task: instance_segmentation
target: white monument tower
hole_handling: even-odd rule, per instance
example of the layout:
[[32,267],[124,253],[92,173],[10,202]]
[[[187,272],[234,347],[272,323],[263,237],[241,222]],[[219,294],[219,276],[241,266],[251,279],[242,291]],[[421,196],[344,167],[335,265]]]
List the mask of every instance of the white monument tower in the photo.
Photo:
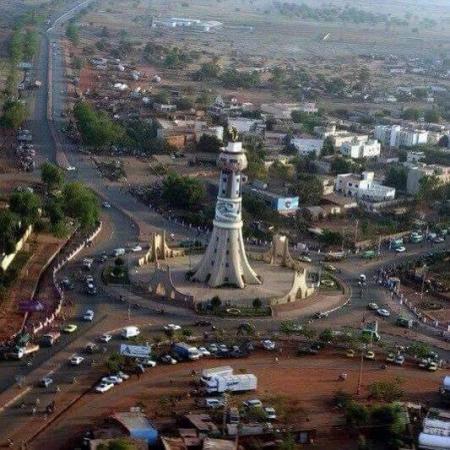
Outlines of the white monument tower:
[[218,159],[218,166],[221,170],[218,196],[215,210],[214,227],[206,252],[197,267],[193,269],[192,281],[206,282],[210,287],[217,287],[228,285],[244,288],[246,284],[262,284],[260,280],[249,264],[245,251],[242,233],[242,197],[241,193],[242,179],[242,172],[247,166],[247,159],[241,142],[229,142],[227,148],[223,148]]

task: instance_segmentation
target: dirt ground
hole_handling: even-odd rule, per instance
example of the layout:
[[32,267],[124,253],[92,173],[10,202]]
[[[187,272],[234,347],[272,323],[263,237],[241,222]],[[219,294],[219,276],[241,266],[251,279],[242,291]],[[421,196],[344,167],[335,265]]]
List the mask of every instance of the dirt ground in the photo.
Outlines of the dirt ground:
[[[135,377],[104,395],[87,394],[34,440],[30,448],[39,449],[44,447],[48,450],[66,448],[73,444],[72,438],[99,423],[114,411],[126,411],[132,406],[141,405],[154,423],[165,423],[175,415],[197,409],[192,398],[188,397],[193,379],[190,371],[226,364],[232,365],[236,373],[244,372],[253,373],[258,376],[258,390],[256,394],[231,396],[231,403],[238,405],[246,398],[259,398],[268,405],[274,405],[282,422],[320,430],[314,449],[330,448],[327,436],[332,427],[343,425],[343,416],[333,405],[333,397],[339,389],[355,394],[357,388],[359,369],[359,359],[349,359],[333,354],[323,354],[311,357],[297,357],[287,351],[279,355],[279,361],[275,362],[273,354],[259,351],[246,360],[208,360],[173,366],[159,366],[149,370],[139,380]],[[391,367],[387,370],[380,370],[380,362],[365,362],[363,384],[364,388],[375,380],[393,380],[396,376],[401,378],[406,400],[428,403],[437,401],[437,388],[442,374],[424,372],[412,367]],[[348,379],[344,382],[337,380],[342,371],[348,374]],[[367,390],[363,389],[362,400],[367,399]]]
[[32,254],[21,271],[15,283],[9,290],[7,295],[1,305],[0,318],[0,341],[5,340],[20,330],[22,323],[24,319],[24,315],[18,311],[18,302],[31,299],[43,266],[47,263],[49,256],[53,254],[63,242],[60,240],[48,234],[40,234],[36,235],[32,234],[24,248],[28,252]]

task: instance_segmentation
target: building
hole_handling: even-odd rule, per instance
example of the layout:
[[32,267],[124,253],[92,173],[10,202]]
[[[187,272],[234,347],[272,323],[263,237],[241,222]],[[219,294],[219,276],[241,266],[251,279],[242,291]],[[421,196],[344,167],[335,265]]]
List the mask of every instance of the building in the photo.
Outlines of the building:
[[395,188],[384,186],[374,181],[374,172],[363,172],[361,176],[349,173],[350,174],[341,174],[336,176],[335,188],[336,192],[341,193],[346,196],[356,198],[359,200],[367,202],[383,202],[393,200],[395,199]]
[[407,179],[407,192],[410,194],[415,194],[419,191],[420,187],[420,180],[425,176],[435,176],[439,180],[444,183],[450,183],[450,166],[436,165],[438,164],[429,165],[424,164],[415,166],[409,168]]
[[321,151],[323,146],[324,140],[320,139],[302,138],[292,138],[291,143],[295,148],[300,156],[308,156],[313,154],[317,157],[320,156]]
[[[165,140],[166,142],[180,150],[186,148],[188,145],[193,144],[198,141],[199,137],[208,129],[206,122],[195,120],[169,120],[158,118],[157,121],[157,138]],[[223,127],[222,129],[222,137],[223,135]]]
[[223,24],[221,22],[213,20],[203,21],[199,19],[183,18],[179,18],[173,17],[168,19],[162,20],[154,20],[151,27],[159,27],[157,26],[168,28],[187,28],[192,29],[198,31],[209,32],[215,29],[221,28]]
[[299,207],[299,196],[288,197],[284,196],[268,191],[262,187],[246,187],[245,192],[258,198],[264,201],[266,205],[275,211],[283,215],[295,214]]
[[153,103],[153,109],[158,112],[164,113],[168,113],[175,112],[176,110],[176,105],[169,104]]
[[242,172],[247,166],[247,159],[241,143],[231,141],[226,148],[219,154],[218,165],[221,170],[217,200],[216,205],[213,231],[206,251],[199,264],[193,270],[192,280],[206,283],[213,287],[219,287],[225,285],[234,285],[240,288],[244,288],[246,284],[261,284],[261,281],[251,267],[246,256],[242,232],[242,185],[243,177]]
[[342,144],[340,151],[341,154],[352,159],[368,158],[372,158],[380,156],[381,152],[381,144],[376,140],[369,140],[365,142],[361,142],[357,140],[353,140],[353,141]]
[[419,434],[418,443],[420,449],[435,450],[440,449],[444,450],[450,448],[450,412],[435,408],[430,408],[423,422],[423,431]]
[[235,128],[239,134],[260,133],[264,132],[265,128],[264,120],[259,119],[253,119],[242,117],[237,117],[233,118],[228,118],[228,126],[231,128]]
[[283,120],[291,120],[291,115],[293,111],[299,111],[310,114],[317,113],[318,109],[315,103],[310,102],[308,103],[284,103],[262,104],[260,108],[262,112],[276,119]]
[[352,142],[363,143],[367,142],[369,140],[369,136],[367,135],[359,135],[342,131],[341,132],[337,132],[331,136],[333,144],[336,149],[340,149],[341,148],[343,144]]
[[405,129],[398,125],[391,126],[381,125],[377,125],[374,132],[375,139],[379,140],[381,144],[387,147],[397,148],[402,146],[406,147],[410,147],[418,145],[427,144],[428,140],[428,131],[423,130]]
[[418,163],[422,160],[425,159],[425,153],[421,151],[408,151],[406,155],[406,162],[409,163]]

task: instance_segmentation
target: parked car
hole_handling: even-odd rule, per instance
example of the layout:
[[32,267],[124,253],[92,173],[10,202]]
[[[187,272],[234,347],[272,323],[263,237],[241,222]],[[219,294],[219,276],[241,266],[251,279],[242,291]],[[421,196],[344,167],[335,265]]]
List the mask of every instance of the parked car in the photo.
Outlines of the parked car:
[[67,324],[62,327],[62,332],[70,334],[76,331],[78,327],[74,324]]
[[386,362],[394,363],[392,362],[394,362],[396,357],[395,353],[391,352],[389,353],[388,354],[386,358]]
[[115,374],[116,375],[124,380],[124,381],[129,379],[130,377],[131,376],[127,374],[122,371],[120,371]]
[[117,384],[121,384],[123,381],[124,380],[120,377],[116,375],[108,375],[110,376],[103,377],[101,381],[107,383],[111,383],[115,385]]
[[113,383],[105,382],[101,382],[100,384],[95,387],[95,391],[99,393],[104,393],[108,391],[114,387],[114,385]]
[[346,357],[353,358],[355,355],[355,351],[352,349],[348,349],[346,352]]
[[194,326],[204,327],[211,326],[212,324],[212,322],[204,320],[201,320],[196,322],[195,321]]
[[379,308],[379,306],[375,303],[371,302],[373,303],[369,303],[367,306],[369,310],[377,311]]
[[212,353],[217,353],[219,350],[218,345],[214,343],[212,343],[208,345],[208,350]]
[[130,250],[133,252],[141,252],[143,250],[141,245],[137,245],[135,246]]
[[111,208],[111,204],[108,202],[106,201],[105,200],[102,204],[103,207],[107,209]]
[[390,311],[386,310],[388,309],[383,308],[379,308],[378,310],[377,308],[377,314],[383,317],[389,317],[390,315]]
[[164,328],[165,331],[177,331],[181,330],[182,327],[180,325],[172,324],[173,323],[164,326]]
[[61,287],[66,290],[73,290],[74,288],[74,284],[70,279],[69,277],[64,277],[61,281]]
[[104,334],[100,336],[99,339],[100,342],[107,343],[112,339],[112,335],[106,334]]
[[262,341],[263,348],[270,351],[275,350],[276,344],[272,340],[266,339]]
[[48,388],[52,383],[53,385],[53,379],[49,377],[45,377],[41,379],[38,384],[39,384],[40,387]]
[[373,351],[369,350],[364,354],[364,358],[370,360],[375,360],[375,353]]
[[312,259],[310,257],[303,255],[301,256],[299,256],[298,259],[299,261],[308,263],[312,263]]
[[394,363],[398,365],[403,365],[405,361],[405,357],[402,355],[397,355],[395,358]]
[[83,316],[83,320],[92,322],[94,319],[94,311],[93,311],[89,309],[87,310],[86,310]]
[[76,366],[80,365],[84,360],[84,357],[77,355],[73,355],[69,360],[70,364]]
[[145,367],[155,367],[157,365],[156,361],[149,359],[145,359],[140,361],[140,363]]
[[206,408],[213,409],[217,409],[223,407],[225,403],[224,399],[220,397],[214,397],[212,398],[206,398],[204,403],[205,403]]
[[400,246],[396,248],[395,247],[395,252],[399,253],[403,253],[406,252],[406,248],[404,246]]
[[168,354],[161,356],[161,361],[166,364],[170,364],[172,365],[177,364],[177,360],[170,355]]
[[264,411],[266,415],[266,418],[269,420],[275,420],[277,419],[276,410],[272,407],[266,407],[265,406]]
[[263,404],[262,403],[259,399],[250,399],[243,402],[243,405],[248,408],[262,408]]
[[208,357],[211,356],[211,352],[204,347],[198,347],[198,350],[202,356]]

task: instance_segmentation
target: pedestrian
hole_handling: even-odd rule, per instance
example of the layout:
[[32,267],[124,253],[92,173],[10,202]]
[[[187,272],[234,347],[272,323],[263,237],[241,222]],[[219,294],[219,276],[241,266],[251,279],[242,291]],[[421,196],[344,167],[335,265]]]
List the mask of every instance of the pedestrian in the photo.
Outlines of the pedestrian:
[[275,363],[278,363],[279,362],[279,358],[277,357],[275,357],[274,360]]
[[56,392],[60,392],[60,390],[61,390],[59,385],[56,385]]
[[40,404],[40,398],[38,398],[40,397],[36,398],[35,403],[35,404],[37,408]]
[[36,415],[37,409],[35,406],[31,409],[33,410],[31,411],[33,416]]

